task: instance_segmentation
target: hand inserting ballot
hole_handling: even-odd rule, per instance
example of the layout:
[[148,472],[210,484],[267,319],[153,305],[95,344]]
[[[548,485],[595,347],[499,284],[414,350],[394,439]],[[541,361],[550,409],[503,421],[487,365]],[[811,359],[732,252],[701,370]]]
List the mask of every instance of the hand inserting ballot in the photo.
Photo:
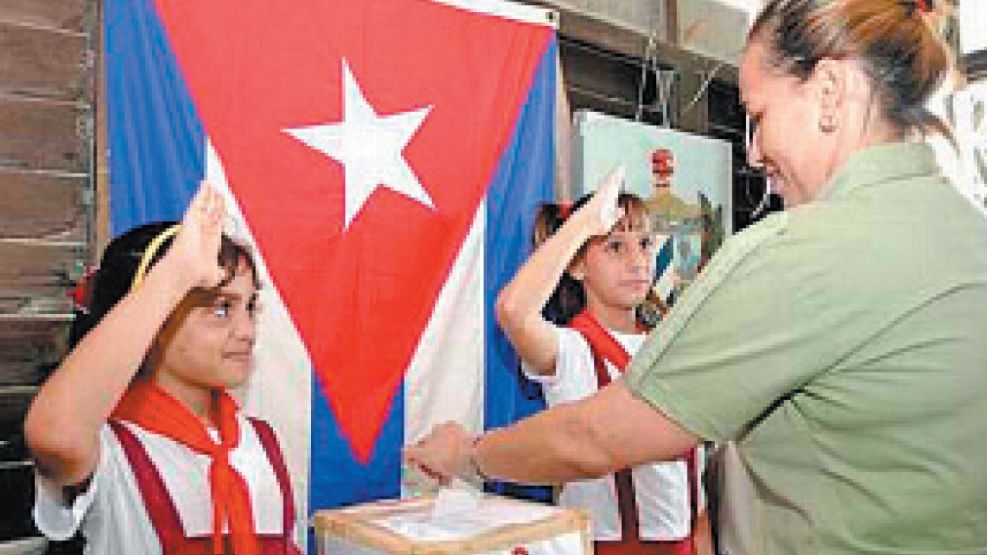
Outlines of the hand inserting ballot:
[[456,477],[470,478],[475,472],[472,461],[475,440],[474,436],[457,423],[447,422],[436,427],[422,439],[412,445],[405,447],[403,454],[405,462],[416,467],[424,473],[438,480],[440,484],[447,485]]

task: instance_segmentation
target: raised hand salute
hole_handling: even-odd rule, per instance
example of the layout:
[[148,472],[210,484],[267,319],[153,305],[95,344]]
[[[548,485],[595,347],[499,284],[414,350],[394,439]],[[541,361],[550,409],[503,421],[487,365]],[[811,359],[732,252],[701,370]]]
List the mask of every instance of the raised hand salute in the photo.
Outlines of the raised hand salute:
[[[207,184],[203,184],[194,197],[180,226],[160,225],[141,234],[141,245],[122,245],[120,257],[108,248],[108,258],[123,260],[117,272],[104,263],[96,276],[96,288],[115,289],[110,296],[122,296],[104,315],[90,313],[89,318],[100,320],[81,340],[41,388],[30,408],[25,421],[25,436],[41,474],[53,483],[65,486],[79,484],[93,473],[99,454],[99,431],[144,362],[155,336],[169,315],[193,287],[217,285],[224,275],[217,262],[225,213],[221,196]],[[165,252],[165,242],[174,244]]]

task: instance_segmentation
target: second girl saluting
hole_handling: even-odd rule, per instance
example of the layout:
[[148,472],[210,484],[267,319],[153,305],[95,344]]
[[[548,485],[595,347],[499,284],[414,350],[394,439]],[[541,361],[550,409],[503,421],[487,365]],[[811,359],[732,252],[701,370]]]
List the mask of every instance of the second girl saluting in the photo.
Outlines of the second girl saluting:
[[[655,258],[654,239],[643,201],[632,194],[618,194],[623,172],[615,171],[604,182],[598,194],[584,197],[574,205],[571,215],[558,205],[544,205],[537,214],[535,236],[536,250],[497,298],[497,319],[521,357],[526,375],[542,384],[550,406],[587,397],[619,377],[630,358],[643,343],[647,331],[636,315],[651,286]],[[709,530],[698,496],[698,473],[694,453],[680,460],[625,469],[604,478],[567,483],[561,491],[560,504],[589,511],[598,554],[694,554],[694,530]]]

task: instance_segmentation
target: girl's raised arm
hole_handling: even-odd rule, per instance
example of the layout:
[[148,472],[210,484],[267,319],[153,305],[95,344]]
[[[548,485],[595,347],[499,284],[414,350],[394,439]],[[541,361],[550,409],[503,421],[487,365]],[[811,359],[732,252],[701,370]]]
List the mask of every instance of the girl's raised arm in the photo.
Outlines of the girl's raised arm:
[[192,288],[213,286],[221,280],[222,272],[218,265],[218,255],[225,212],[221,196],[211,187],[203,184],[193,199],[171,247],[158,264],[148,271],[145,279],[112,308],[66,357],[58,368],[42,386],[30,407],[25,420],[25,437],[40,473],[53,483],[64,486],[80,484],[93,474],[99,457],[99,432],[142,364],[162,324]]
[[542,315],[542,310],[583,244],[593,236],[607,234],[621,217],[621,210],[616,203],[623,179],[623,167],[618,167],[604,178],[596,195],[568,218],[559,230],[539,245],[515,276],[499,293],[495,308],[497,320],[520,356],[534,372],[547,375],[554,374],[558,345],[552,326]]

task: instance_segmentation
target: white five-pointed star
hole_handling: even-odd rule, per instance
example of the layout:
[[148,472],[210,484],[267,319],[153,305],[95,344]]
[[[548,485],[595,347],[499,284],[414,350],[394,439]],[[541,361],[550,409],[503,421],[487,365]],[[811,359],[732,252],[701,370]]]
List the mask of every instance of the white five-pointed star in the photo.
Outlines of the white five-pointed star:
[[283,130],[308,146],[340,162],[344,167],[345,213],[344,230],[347,228],[369,198],[379,186],[384,186],[434,209],[432,200],[407,162],[402,152],[430,112],[432,106],[380,117],[366,99],[345,60],[343,60],[343,121]]

